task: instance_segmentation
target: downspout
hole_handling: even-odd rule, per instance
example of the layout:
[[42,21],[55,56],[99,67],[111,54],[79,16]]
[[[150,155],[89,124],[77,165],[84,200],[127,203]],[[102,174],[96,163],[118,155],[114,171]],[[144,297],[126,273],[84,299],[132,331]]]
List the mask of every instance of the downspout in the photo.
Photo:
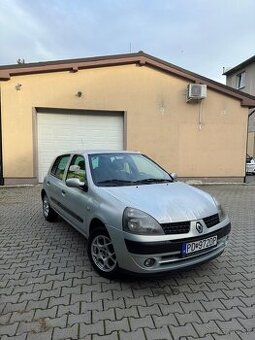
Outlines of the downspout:
[[1,102],[1,86],[0,89],[0,185],[4,185],[3,170],[3,161],[2,144],[2,126],[1,107],[2,109]]

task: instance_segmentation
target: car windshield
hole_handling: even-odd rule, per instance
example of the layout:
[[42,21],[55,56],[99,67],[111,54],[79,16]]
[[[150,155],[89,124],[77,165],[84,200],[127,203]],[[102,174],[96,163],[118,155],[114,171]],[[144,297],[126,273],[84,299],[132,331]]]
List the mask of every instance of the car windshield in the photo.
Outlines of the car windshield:
[[145,185],[159,183],[172,182],[173,180],[169,174],[149,158],[141,154],[131,153],[101,153],[99,154],[95,154],[89,155],[89,160],[92,177],[95,184],[99,186],[116,186],[139,185]]

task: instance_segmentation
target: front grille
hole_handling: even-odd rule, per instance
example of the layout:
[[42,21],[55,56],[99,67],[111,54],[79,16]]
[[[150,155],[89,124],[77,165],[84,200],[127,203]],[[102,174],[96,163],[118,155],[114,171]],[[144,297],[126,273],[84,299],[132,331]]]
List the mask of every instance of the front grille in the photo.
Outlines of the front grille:
[[219,219],[219,215],[217,214],[210,216],[203,219],[203,220],[207,227],[208,228],[212,227],[220,222]]
[[161,226],[165,234],[167,235],[171,234],[171,235],[175,234],[179,234],[188,233],[190,230],[190,223],[189,221],[187,222],[179,222],[171,223],[161,224]]

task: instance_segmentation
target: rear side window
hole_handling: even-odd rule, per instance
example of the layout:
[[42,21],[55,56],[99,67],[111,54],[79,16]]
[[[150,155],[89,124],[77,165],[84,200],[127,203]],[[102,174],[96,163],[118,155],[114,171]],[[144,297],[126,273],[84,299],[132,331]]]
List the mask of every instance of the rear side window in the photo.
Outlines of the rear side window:
[[56,177],[61,180],[63,179],[63,177],[67,163],[69,159],[70,155],[68,155],[58,156],[54,163],[51,169],[51,176],[52,174],[55,178]]

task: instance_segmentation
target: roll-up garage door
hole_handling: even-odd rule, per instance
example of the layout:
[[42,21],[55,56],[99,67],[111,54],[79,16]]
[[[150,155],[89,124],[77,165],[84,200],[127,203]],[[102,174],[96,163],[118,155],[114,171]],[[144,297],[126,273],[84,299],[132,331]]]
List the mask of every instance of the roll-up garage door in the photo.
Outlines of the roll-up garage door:
[[100,149],[123,150],[123,114],[120,112],[95,112],[87,111],[76,113],[65,110],[56,112],[47,110],[44,112],[37,112],[37,119],[38,153],[38,176],[39,182],[42,182],[45,175],[46,175],[50,165],[55,157],[60,154],[74,150],[87,149]]

